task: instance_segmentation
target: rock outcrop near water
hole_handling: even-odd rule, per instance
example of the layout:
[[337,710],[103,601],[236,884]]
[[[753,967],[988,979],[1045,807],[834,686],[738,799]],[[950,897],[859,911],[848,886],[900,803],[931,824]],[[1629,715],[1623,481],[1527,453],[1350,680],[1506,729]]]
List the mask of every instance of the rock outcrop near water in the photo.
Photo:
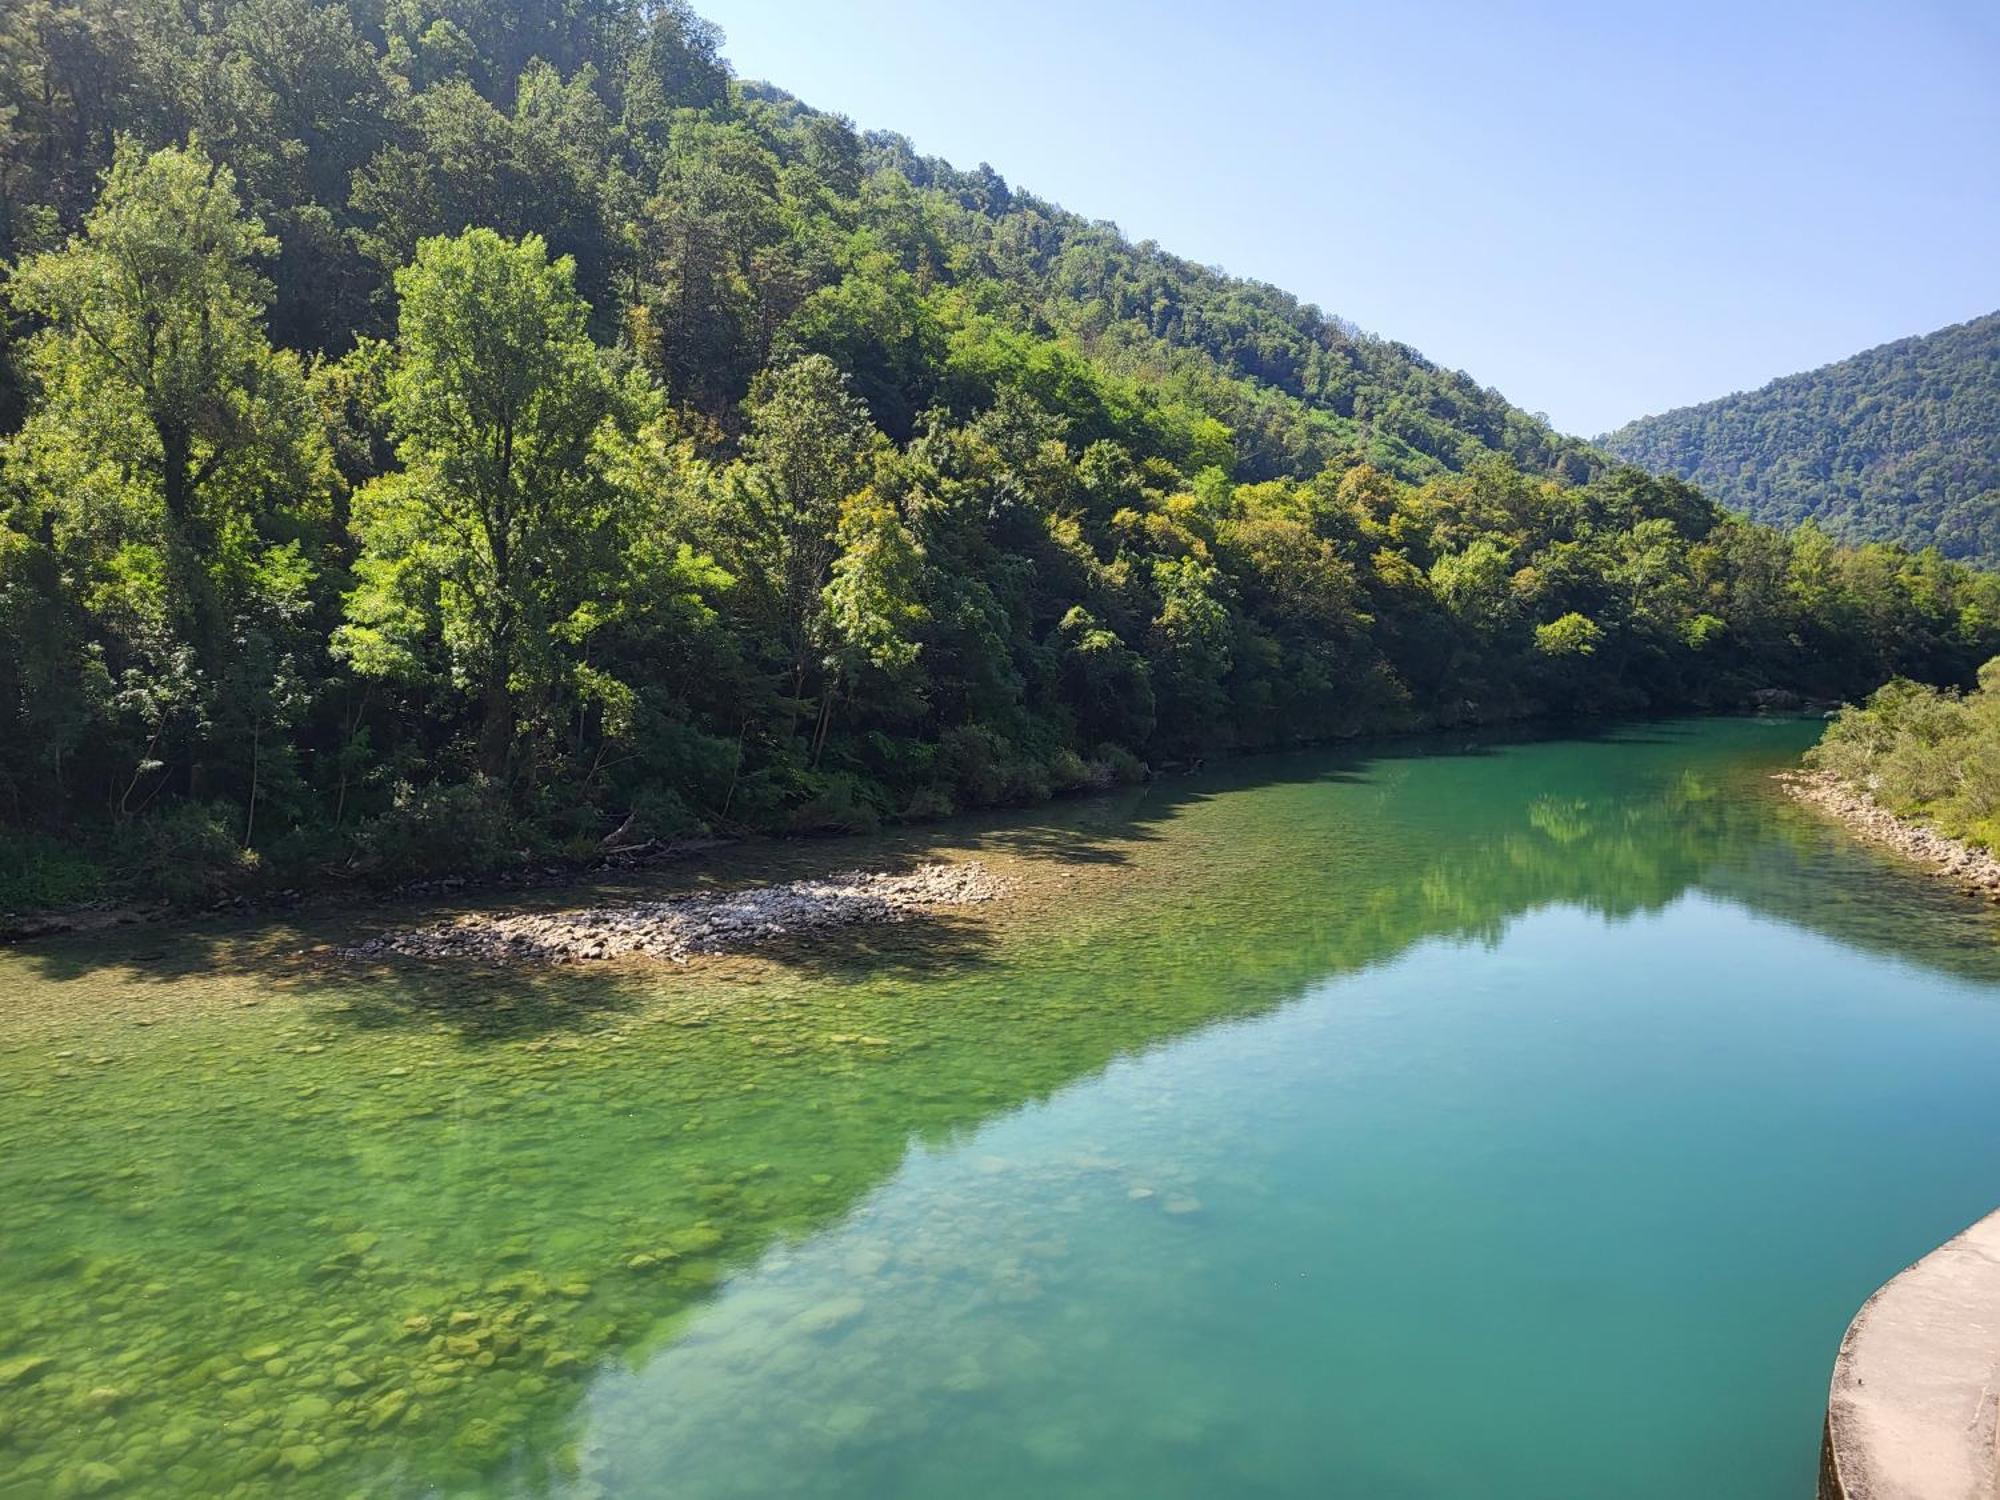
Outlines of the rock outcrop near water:
[[1791,797],[1837,818],[1861,837],[1922,863],[1935,877],[1950,881],[1964,893],[2000,903],[2000,858],[1914,821],[1897,816],[1873,801],[1864,791],[1830,772],[1780,772],[1776,778]]
[[741,952],[785,939],[846,927],[900,922],[942,908],[986,902],[1004,893],[1006,886],[977,862],[928,864],[899,874],[856,871],[718,894],[690,895],[655,901],[547,912],[471,913],[417,928],[385,933],[339,951],[347,958],[409,957],[502,962],[564,963],[641,956],[683,962],[694,956]]

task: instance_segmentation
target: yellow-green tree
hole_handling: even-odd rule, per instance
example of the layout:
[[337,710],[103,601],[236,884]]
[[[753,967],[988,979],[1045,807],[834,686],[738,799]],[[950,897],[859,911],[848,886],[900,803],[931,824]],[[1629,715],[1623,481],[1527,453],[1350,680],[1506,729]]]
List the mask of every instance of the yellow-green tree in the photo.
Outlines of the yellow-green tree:
[[643,388],[618,378],[585,329],[587,307],[575,290],[573,262],[550,258],[539,236],[510,241],[490,229],[474,229],[455,237],[427,239],[396,279],[400,307],[387,407],[401,467],[356,494],[353,525],[363,549],[335,648],[365,675],[428,679],[447,684],[474,705],[478,766],[496,778],[531,768],[518,753],[563,691],[592,692],[586,645],[605,615],[630,514],[620,506],[619,457],[649,406]]
[[73,584],[93,645],[75,673],[141,744],[113,801],[123,811],[171,775],[183,775],[192,791],[232,790],[248,799],[247,839],[261,785],[276,771],[271,742],[302,706],[301,675],[317,648],[309,628],[323,536],[340,484],[298,357],[272,348],[262,321],[272,290],[257,265],[277,248],[258,220],[241,209],[233,174],[195,147],[148,152],[121,141],[96,205],[67,244],[24,260],[8,285],[14,305],[42,322],[26,349],[33,404],[22,429],[6,445],[5,464],[16,524]]

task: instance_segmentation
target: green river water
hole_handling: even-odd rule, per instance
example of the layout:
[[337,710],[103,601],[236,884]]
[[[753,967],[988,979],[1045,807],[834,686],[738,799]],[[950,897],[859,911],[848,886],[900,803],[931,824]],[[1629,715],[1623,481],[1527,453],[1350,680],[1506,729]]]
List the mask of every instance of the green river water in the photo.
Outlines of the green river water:
[[1777,796],[1767,776],[1811,742],[1812,723],[1730,720],[1640,726],[1588,740],[1406,744],[1256,760],[1118,795],[880,839],[750,850],[617,891],[976,855],[1015,885],[1006,901],[750,959],[500,972],[335,962],[325,947],[417,913],[379,910],[238,928],[142,929],[0,951],[0,1495],[602,1497],[1806,1497],[1830,1362],[1846,1320],[1879,1281],[2000,1202],[2000,923],[1984,909],[1864,848]]

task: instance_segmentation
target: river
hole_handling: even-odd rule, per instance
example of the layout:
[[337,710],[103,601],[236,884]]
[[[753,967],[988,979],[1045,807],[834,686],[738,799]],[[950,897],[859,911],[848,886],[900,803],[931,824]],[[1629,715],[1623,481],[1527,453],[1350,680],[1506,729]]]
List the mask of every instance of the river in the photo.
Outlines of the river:
[[863,840],[743,849],[605,894],[975,855],[1015,887],[1007,900],[745,959],[478,972],[443,964],[339,962],[330,948],[414,914],[377,909],[276,923],[137,929],[0,951],[0,1496],[928,1497],[933,1496],[1778,1497],[1810,1494],[1829,1362],[1847,1319],[1878,1282],[2000,1202],[2000,921],[1783,800],[1769,782],[1817,733],[1807,722],[1738,719],[1653,724],[1568,740],[1438,739],[1251,760],[1119,794]]

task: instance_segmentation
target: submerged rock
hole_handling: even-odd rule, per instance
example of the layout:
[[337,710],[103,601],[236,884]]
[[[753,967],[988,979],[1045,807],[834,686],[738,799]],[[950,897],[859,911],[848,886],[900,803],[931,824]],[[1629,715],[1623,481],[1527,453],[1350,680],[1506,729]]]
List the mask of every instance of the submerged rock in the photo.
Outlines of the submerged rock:
[[841,1328],[859,1318],[865,1310],[865,1300],[858,1296],[847,1296],[832,1299],[809,1308],[797,1315],[792,1324],[793,1329],[802,1334],[817,1335],[829,1333]]
[[374,1431],[405,1416],[411,1400],[411,1394],[408,1390],[398,1389],[386,1394],[377,1400],[369,1409],[366,1421],[369,1430]]
[[724,1243],[725,1235],[712,1224],[699,1223],[672,1233],[668,1238],[668,1245],[673,1253],[690,1256],[705,1254],[718,1248]]
[[121,1472],[111,1464],[99,1461],[88,1461],[65,1471],[58,1483],[56,1491],[57,1496],[96,1496],[108,1493],[124,1482]]
[[[418,928],[382,934],[338,951],[344,957],[360,959],[400,956],[470,960],[563,963],[639,955],[682,963],[692,956],[740,952],[790,937],[850,926],[902,922],[933,908],[986,902],[1004,893],[1005,886],[977,862],[928,864],[901,875],[860,871],[715,895],[693,895],[621,906],[538,913],[470,914]],[[861,1038],[867,1045],[886,1045],[881,1038]]]
[[836,1407],[824,1414],[816,1424],[828,1437],[841,1442],[850,1441],[861,1437],[878,1421],[879,1413],[875,1408],[861,1403],[849,1402]]
[[54,1363],[49,1356],[29,1355],[0,1363],[0,1389],[27,1385],[40,1378]]

